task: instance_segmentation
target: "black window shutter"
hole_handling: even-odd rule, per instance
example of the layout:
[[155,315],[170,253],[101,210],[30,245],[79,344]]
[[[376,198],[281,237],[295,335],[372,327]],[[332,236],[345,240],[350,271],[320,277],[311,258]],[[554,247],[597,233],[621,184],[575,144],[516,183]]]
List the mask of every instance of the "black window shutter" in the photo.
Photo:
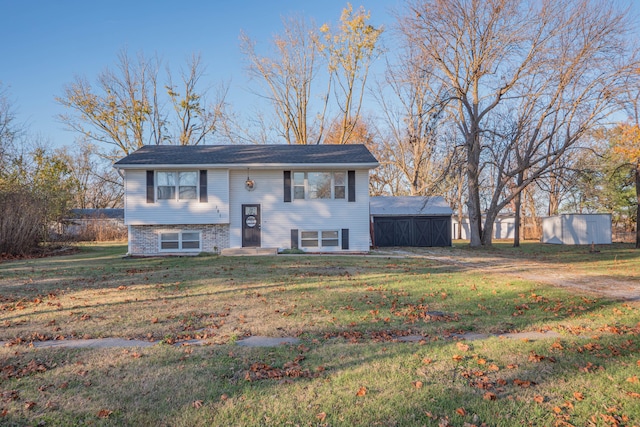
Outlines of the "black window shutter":
[[355,171],[348,171],[348,202],[355,202],[356,200],[356,196]]
[[342,234],[342,249],[344,250],[348,250],[349,248],[349,229],[343,229],[341,230]]
[[298,229],[291,229],[291,249],[298,249]]
[[291,171],[284,171],[284,202],[291,202]]
[[146,193],[147,203],[154,203],[155,201],[155,196],[154,175],[154,171],[152,170],[147,170],[146,173]]
[[200,170],[199,177],[200,200],[201,203],[205,203],[208,201],[207,188],[207,170]]

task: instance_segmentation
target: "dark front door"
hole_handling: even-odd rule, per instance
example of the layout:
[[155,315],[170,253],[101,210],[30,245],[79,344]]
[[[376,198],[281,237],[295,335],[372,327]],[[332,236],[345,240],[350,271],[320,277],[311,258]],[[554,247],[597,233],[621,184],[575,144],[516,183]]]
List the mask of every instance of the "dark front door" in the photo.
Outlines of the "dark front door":
[[260,205],[254,204],[242,205],[242,247],[261,247],[261,226]]

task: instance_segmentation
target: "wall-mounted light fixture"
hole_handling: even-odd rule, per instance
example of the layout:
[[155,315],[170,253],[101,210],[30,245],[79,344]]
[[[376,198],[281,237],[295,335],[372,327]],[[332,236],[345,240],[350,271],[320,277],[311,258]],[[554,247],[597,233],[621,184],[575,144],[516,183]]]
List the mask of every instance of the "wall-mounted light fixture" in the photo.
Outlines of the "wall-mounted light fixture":
[[249,167],[247,170],[247,178],[245,182],[245,187],[247,191],[253,191],[255,188],[255,181],[250,178],[249,171]]

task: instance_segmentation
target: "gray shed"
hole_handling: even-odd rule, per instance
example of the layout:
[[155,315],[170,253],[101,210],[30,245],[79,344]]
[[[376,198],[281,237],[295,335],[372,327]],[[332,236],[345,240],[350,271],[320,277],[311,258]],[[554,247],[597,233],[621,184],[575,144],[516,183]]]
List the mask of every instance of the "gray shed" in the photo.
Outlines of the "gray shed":
[[370,213],[372,225],[372,245],[378,247],[401,246],[431,247],[440,246],[451,246],[451,218],[453,211],[441,196],[432,197],[412,196],[394,197],[378,196],[370,198]]
[[542,218],[542,243],[574,245],[603,244],[612,244],[612,237],[611,214],[563,214]]

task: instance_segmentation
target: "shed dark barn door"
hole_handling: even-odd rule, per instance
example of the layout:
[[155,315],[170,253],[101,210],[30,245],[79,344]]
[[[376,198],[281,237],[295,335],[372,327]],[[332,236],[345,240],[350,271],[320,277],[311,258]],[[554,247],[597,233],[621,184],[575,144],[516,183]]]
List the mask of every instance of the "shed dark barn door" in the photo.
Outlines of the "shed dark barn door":
[[451,246],[451,222],[450,218],[434,218],[432,221],[431,231],[432,239],[432,244],[429,246]]
[[428,247],[434,246],[432,243],[432,224],[433,220],[429,218],[414,218],[414,240],[411,246]]
[[395,222],[393,219],[381,218],[374,218],[374,235],[375,245],[382,247],[394,246],[395,226]]
[[410,218],[399,218],[395,220],[394,229],[394,246],[412,246],[412,224]]
[[447,217],[405,216],[403,217],[374,217],[374,244],[379,247],[400,246],[416,246],[423,247],[446,246],[451,246],[451,219]]

